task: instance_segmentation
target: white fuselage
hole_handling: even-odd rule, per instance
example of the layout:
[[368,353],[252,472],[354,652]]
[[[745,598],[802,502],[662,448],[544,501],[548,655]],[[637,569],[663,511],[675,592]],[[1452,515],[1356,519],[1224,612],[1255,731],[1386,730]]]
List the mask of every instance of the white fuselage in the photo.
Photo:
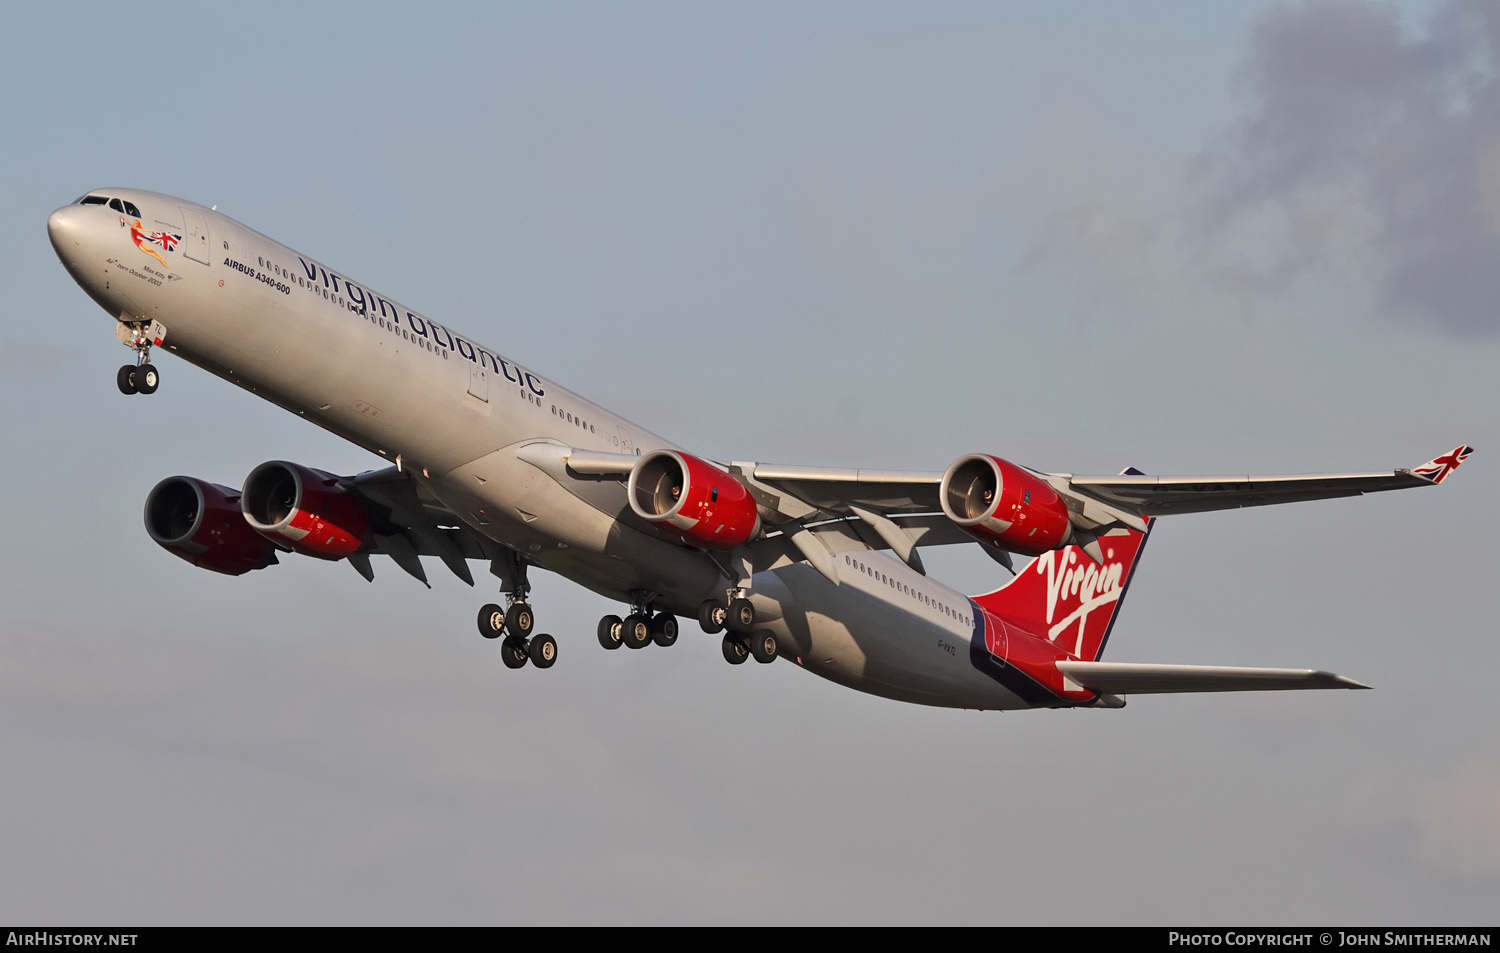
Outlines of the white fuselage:
[[[66,268],[91,297],[121,322],[156,321],[166,328],[163,348],[407,469],[459,519],[535,563],[620,602],[646,592],[660,608],[691,616],[703,599],[722,597],[727,577],[711,556],[661,538],[632,514],[620,479],[565,484],[516,454],[523,445],[545,441],[580,450],[632,455],[677,446],[562,387],[556,382],[211,209],[155,192],[102,189],[139,207],[141,228],[181,233],[180,245],[147,253],[133,239],[128,217],[103,205],[66,205],[49,220],[49,234]],[[751,589],[759,624],[775,633],[785,655],[812,672],[859,690],[922,704],[988,709],[1033,707],[971,661],[971,648],[983,635],[969,599],[849,535],[836,555],[837,584],[802,562],[785,561],[755,576]]]

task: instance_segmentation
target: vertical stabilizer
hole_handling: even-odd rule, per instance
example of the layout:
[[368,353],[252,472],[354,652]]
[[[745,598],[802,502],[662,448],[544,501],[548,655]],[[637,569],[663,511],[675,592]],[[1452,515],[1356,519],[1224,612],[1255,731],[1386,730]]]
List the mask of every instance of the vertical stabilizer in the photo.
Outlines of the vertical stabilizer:
[[1101,655],[1154,521],[1144,533],[1121,527],[1097,538],[1102,560],[1095,561],[1076,544],[1042,554],[999,590],[972,598],[975,603],[1010,626],[1014,626],[1049,642],[1072,658],[1093,661]]

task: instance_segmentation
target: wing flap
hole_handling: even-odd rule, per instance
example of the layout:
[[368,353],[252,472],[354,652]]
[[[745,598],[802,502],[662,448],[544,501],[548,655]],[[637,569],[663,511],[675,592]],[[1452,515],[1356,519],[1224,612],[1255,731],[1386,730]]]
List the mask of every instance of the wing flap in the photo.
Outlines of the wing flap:
[[1306,669],[1293,669],[1071,661],[1057,661],[1056,666],[1067,679],[1091,691],[1118,695],[1168,693],[1334,689],[1367,689],[1371,686],[1330,672]]
[[429,493],[410,471],[389,467],[342,479],[343,484],[361,499],[373,525],[369,550],[349,562],[367,579],[373,581],[373,571],[369,561],[369,552],[390,556],[395,563],[415,578],[428,582],[417,556],[436,556],[461,580],[471,586],[475,583],[465,561],[469,559],[492,559],[498,547],[470,527]]

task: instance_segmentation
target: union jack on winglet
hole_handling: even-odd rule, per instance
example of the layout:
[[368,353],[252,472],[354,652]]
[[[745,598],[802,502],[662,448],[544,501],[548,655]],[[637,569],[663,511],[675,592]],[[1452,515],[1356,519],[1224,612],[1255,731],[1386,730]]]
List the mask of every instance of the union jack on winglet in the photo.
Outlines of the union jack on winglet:
[[1438,457],[1413,469],[1412,473],[1429,481],[1434,484],[1440,484],[1460,465],[1464,462],[1473,451],[1471,447],[1465,445],[1459,447],[1447,454]]

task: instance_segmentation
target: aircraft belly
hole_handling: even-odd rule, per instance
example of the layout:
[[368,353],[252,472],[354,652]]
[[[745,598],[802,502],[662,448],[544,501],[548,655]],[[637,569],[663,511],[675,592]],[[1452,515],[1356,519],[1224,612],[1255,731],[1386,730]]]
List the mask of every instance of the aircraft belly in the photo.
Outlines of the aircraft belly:
[[1010,709],[1030,706],[973,667],[969,654],[970,634],[960,625],[943,626],[846,579],[835,585],[804,562],[757,574],[751,590],[759,613],[774,614],[776,620],[763,624],[784,640],[783,653],[814,673],[857,690],[918,704],[977,709]]

